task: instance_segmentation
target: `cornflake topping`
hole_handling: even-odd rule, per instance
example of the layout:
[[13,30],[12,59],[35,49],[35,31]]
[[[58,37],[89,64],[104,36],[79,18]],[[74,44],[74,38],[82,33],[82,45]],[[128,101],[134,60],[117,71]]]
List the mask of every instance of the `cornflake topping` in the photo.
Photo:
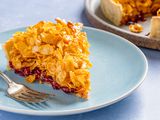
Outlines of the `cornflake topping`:
[[[52,84],[55,89],[60,89],[68,93],[73,91],[77,95],[83,98],[88,98],[88,92],[90,88],[90,74],[88,70],[92,65],[90,62],[88,57],[90,53],[88,49],[89,45],[85,32],[80,32],[84,24],[78,23],[67,22],[56,17],[56,23],[42,21],[33,26],[28,27],[25,32],[16,32],[10,40],[4,45],[10,64],[11,69],[14,69],[16,73],[26,77],[26,80],[31,83],[38,79],[41,82],[47,82]],[[24,73],[25,70],[25,75]]]

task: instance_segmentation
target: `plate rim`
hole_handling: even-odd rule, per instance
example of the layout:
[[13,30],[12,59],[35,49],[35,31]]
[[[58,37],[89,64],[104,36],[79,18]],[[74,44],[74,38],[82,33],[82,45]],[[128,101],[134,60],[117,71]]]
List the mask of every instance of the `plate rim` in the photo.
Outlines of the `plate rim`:
[[[106,34],[106,33],[119,38],[119,39],[127,44],[128,44],[136,50],[140,55],[143,58],[144,62],[144,70],[140,79],[136,85],[131,89],[128,91],[124,93],[120,96],[107,102],[104,102],[100,104],[95,105],[97,106],[86,107],[78,109],[67,110],[51,111],[41,111],[33,110],[17,109],[16,108],[1,106],[0,104],[0,110],[1,110],[14,113],[22,114],[26,115],[43,116],[57,116],[68,115],[72,115],[76,114],[83,113],[95,110],[102,108],[103,108],[110,105],[115,103],[127,97],[128,96],[140,86],[143,82],[144,81],[148,71],[148,63],[147,59],[142,51],[135,45],[129,41],[124,38],[117,35],[113,33],[103,30],[91,27],[84,26],[84,29],[92,30],[102,32]],[[0,34],[6,33],[6,32],[18,30],[27,28],[25,27],[18,27],[20,28],[11,29],[6,31],[0,32]]]

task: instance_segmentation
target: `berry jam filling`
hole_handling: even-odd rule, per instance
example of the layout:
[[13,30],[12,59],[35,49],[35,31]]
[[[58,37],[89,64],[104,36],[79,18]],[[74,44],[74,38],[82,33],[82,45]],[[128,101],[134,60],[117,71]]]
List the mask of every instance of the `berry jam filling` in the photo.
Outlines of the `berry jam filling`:
[[40,81],[44,83],[49,83],[51,84],[53,88],[59,90],[60,88],[63,92],[68,93],[75,93],[76,91],[76,89],[71,88],[70,90],[69,88],[64,86],[60,86],[51,76],[47,76],[45,71],[42,71],[37,67],[33,70],[31,72],[29,67],[25,67],[20,69],[15,69],[11,61],[9,63],[10,68],[17,74],[24,77],[31,75],[35,75],[36,76],[36,80]]
[[139,15],[134,16],[136,17],[129,18],[128,22],[124,23],[127,25],[134,24],[140,21],[143,21],[141,22],[146,21],[146,19],[142,13]]

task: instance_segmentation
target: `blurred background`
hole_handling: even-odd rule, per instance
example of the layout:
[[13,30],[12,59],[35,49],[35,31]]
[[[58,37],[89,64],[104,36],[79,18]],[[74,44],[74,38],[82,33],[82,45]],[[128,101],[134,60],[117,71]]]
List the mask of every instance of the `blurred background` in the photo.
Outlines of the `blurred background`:
[[0,31],[4,31],[8,29],[10,29],[27,26],[33,24],[34,24],[42,20],[44,20],[55,21],[53,20],[57,17],[63,18],[62,19],[82,22],[86,25],[89,25],[84,13],[84,1],[86,0],[26,0],[0,0]]

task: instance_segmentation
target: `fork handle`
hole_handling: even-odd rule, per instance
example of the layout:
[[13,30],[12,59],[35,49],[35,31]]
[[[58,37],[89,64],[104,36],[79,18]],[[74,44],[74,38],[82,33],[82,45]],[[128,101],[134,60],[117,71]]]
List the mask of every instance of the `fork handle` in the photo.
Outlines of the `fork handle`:
[[9,85],[14,83],[8,76],[1,71],[0,70],[0,75],[7,83]]

